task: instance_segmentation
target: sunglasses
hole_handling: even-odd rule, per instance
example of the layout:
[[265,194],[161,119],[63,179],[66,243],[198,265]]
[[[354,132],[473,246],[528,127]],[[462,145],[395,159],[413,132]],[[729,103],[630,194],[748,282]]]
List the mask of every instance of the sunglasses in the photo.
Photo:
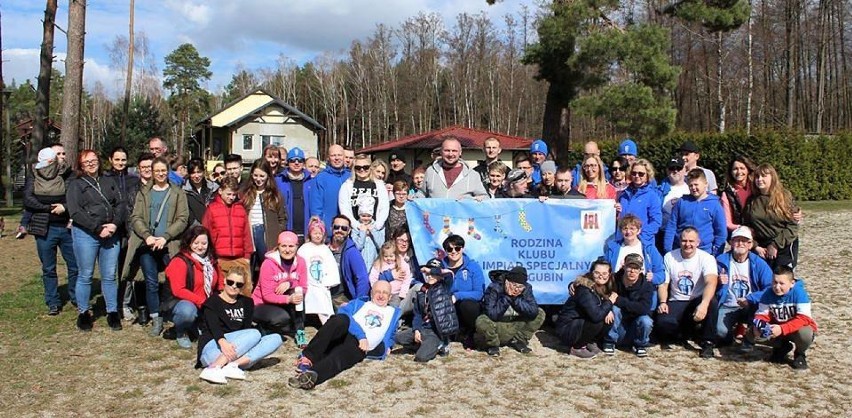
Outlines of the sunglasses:
[[370,168],[370,166],[368,165],[355,165],[353,168],[357,171],[368,171]]
[[635,172],[635,171],[630,173],[631,175],[632,176],[642,178],[646,176],[648,174],[644,172]]
[[455,246],[447,245],[449,246],[445,246],[444,249],[447,253],[459,252],[465,247],[461,246]]
[[339,230],[345,232],[349,232],[350,228],[349,226],[345,225],[333,225],[332,227],[333,231],[337,231]]
[[293,158],[288,160],[289,163],[304,163],[305,159],[295,158]]
[[617,166],[612,166],[611,169],[613,171],[618,171],[625,172],[625,173],[629,170],[629,166],[621,166],[615,167]]
[[681,171],[683,168],[683,166],[679,166],[681,167],[668,167],[668,170],[671,171]]
[[243,288],[245,284],[244,282],[238,282],[230,279],[226,279],[225,282],[227,286],[233,287],[239,289]]

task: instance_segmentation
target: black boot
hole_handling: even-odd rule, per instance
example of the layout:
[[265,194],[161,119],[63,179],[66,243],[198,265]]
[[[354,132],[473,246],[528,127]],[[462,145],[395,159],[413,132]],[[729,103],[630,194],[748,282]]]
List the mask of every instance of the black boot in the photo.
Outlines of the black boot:
[[118,312],[108,312],[107,315],[107,323],[111,330],[118,331],[122,330],[121,320],[119,316]]
[[90,313],[88,311],[81,313],[78,314],[76,325],[80,331],[91,331],[93,327],[92,318]]

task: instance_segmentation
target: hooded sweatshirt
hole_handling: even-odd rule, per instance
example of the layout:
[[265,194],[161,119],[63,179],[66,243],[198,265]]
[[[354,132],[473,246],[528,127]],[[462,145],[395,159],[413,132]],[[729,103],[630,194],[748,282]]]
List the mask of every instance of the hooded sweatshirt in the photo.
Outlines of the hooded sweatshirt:
[[42,196],[60,196],[65,194],[66,190],[65,185],[65,181],[60,174],[60,169],[58,161],[54,161],[47,166],[39,169],[34,169],[34,194]]
[[[289,268],[285,270],[281,263],[281,258],[280,254],[276,249],[267,253],[261,267],[257,285],[252,292],[252,296],[255,306],[264,304],[285,305],[289,303],[290,296],[294,292],[296,288],[301,288],[303,295],[308,292],[306,263],[302,257],[295,255]],[[289,282],[291,287],[283,294],[276,294],[275,289],[283,282]]]
[[673,206],[671,216],[665,228],[663,246],[665,253],[680,247],[678,236],[681,231],[689,226],[696,228],[699,233],[700,243],[699,248],[715,256],[719,255],[724,251],[727,234],[726,218],[719,198],[713,194],[708,194],[704,199],[698,200],[692,195],[684,196]]
[[442,260],[444,267],[454,270],[454,280],[451,290],[457,300],[469,300],[480,301],[482,300],[486,285],[484,279],[484,275],[479,264],[467,256],[463,254],[462,265],[457,269],[450,268],[446,257]]
[[461,168],[461,172],[451,185],[447,187],[447,183],[442,166],[442,160],[438,159],[426,168],[424,183],[424,191],[427,197],[434,198],[443,198],[456,199],[465,196],[469,197],[484,196],[488,196],[480,177],[476,172],[469,168],[467,164],[460,159]]
[[[643,244],[654,244],[656,235],[662,225],[662,199],[656,186],[649,183],[637,189],[631,186],[624,190],[620,195],[618,201],[622,207],[619,218],[621,218],[628,214],[632,214],[638,217],[642,222],[642,230],[639,237]],[[616,239],[621,239],[621,232],[617,228],[616,233]]]
[[310,216],[319,216],[323,221],[327,230],[331,230],[333,217],[339,214],[338,205],[338,199],[340,190],[342,185],[351,175],[350,169],[343,167],[336,169],[329,164],[314,178],[309,195],[310,203]]

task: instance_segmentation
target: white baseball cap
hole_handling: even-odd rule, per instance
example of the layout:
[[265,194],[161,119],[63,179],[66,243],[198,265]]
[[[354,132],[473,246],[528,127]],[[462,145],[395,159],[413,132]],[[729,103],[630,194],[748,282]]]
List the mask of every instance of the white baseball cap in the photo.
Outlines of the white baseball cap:
[[734,230],[732,234],[731,239],[738,237],[742,237],[747,239],[751,241],[752,240],[753,240],[751,229],[745,226],[739,226]]

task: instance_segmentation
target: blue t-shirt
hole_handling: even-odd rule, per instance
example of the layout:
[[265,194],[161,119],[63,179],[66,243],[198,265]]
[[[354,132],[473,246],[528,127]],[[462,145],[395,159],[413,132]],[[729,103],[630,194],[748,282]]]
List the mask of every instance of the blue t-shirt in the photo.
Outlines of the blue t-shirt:
[[[164,237],[167,227],[167,216],[169,209],[169,202],[165,200],[168,194],[168,189],[161,191],[159,191],[152,189],[151,192],[150,221],[149,227],[155,237]],[[161,211],[162,215],[158,222],[157,216]],[[162,211],[160,209],[161,204],[163,206]]]

